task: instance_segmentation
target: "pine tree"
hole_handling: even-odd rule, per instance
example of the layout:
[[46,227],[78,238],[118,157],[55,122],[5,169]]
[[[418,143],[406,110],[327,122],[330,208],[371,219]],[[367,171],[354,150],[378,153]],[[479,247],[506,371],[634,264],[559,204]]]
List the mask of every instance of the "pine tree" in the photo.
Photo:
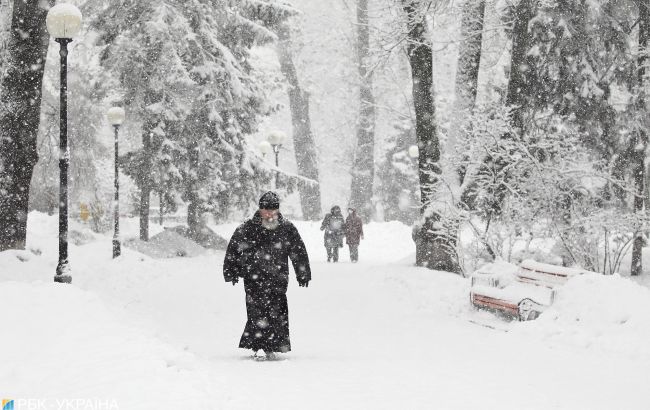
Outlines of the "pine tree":
[[512,9],[512,16],[514,20],[512,30],[512,41],[510,56],[510,75],[506,97],[506,106],[512,107],[512,116],[515,127],[515,130],[523,130],[523,111],[526,105],[524,99],[528,95],[533,95],[531,87],[527,83],[527,74],[529,67],[527,59],[529,49],[532,47],[532,40],[529,25],[536,12],[537,0],[520,0]]
[[200,214],[209,210],[223,217],[233,205],[245,209],[254,199],[266,174],[260,161],[250,154],[243,136],[255,131],[260,116],[270,112],[265,101],[264,87],[248,61],[249,50],[253,45],[266,42],[276,38],[270,30],[248,18],[252,11],[249,6],[266,2],[230,2],[215,0],[170,1],[166,2],[129,0],[123,2],[113,1],[99,16],[95,23],[106,45],[102,61],[118,81],[124,91],[123,100],[130,113],[142,121],[143,148],[130,155],[131,168],[142,191],[141,206],[141,239],[147,239],[148,200],[151,190],[158,190],[170,195],[173,190],[189,203],[188,224],[191,230],[196,229]]
[[455,82],[455,100],[452,115],[452,122],[447,143],[450,152],[454,152],[457,148],[456,143],[460,133],[466,129],[467,119],[472,112],[475,106],[478,87],[478,80],[481,57],[483,30],[483,23],[485,11],[485,0],[467,0],[462,4],[461,37],[459,43],[459,51]]
[[610,97],[615,88],[630,82],[630,75],[634,68],[629,38],[632,21],[628,18],[634,6],[626,1],[615,4],[607,1],[591,2],[577,2],[570,0],[561,0],[535,7],[530,0],[526,0],[530,14],[523,13],[524,23],[515,22],[515,29],[520,24],[527,26],[527,41],[520,51],[525,55],[512,65],[507,105],[519,107],[522,119],[517,121],[533,124],[535,116],[550,114],[559,115],[580,128],[584,135],[585,143],[600,151],[603,156],[611,155],[611,150],[616,143],[612,142],[611,127],[616,123]]
[[[522,136],[531,135],[545,123],[553,123],[552,117],[563,118],[562,126],[576,129],[581,135],[586,148],[592,150],[599,156],[611,162],[619,178],[625,173],[624,166],[630,154],[618,155],[621,151],[627,151],[626,144],[619,136],[625,134],[622,116],[615,110],[612,94],[620,87],[627,87],[633,67],[629,38],[631,25],[630,14],[633,5],[627,0],[614,4],[608,1],[588,2],[577,2],[570,0],[559,0],[555,2],[541,2],[537,0],[521,0],[507,9],[505,19],[510,23],[512,42],[508,85],[505,104],[510,108],[514,131]],[[500,213],[504,190],[500,189],[493,204],[492,213]],[[510,138],[510,134],[501,137]]]

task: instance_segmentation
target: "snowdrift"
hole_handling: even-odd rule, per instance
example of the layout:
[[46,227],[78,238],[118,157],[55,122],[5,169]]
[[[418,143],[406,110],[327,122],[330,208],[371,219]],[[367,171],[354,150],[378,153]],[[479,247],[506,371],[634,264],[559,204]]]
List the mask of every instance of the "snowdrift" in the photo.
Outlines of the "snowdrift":
[[205,252],[205,248],[199,245],[195,242],[183,236],[174,230],[170,229],[165,230],[153,236],[147,242],[134,238],[124,241],[124,246],[153,258],[194,257],[201,255]]
[[194,376],[187,376],[198,370],[196,360],[193,355],[146,336],[136,328],[127,326],[109,311],[97,295],[74,286],[39,282],[30,283],[0,282],[3,307],[0,311],[0,321],[3,325],[3,336],[0,343],[0,382],[4,397],[19,398],[85,398],[96,398],[108,403],[114,402],[122,409],[150,409],[171,408],[170,403],[193,403],[188,408],[209,408],[205,395]]
[[512,331],[534,335],[553,343],[568,343],[578,347],[590,349],[597,348],[632,356],[643,355],[650,359],[650,350],[647,346],[647,340],[650,340],[650,290],[618,275],[607,276],[595,274],[586,274],[572,278],[562,287],[558,289],[555,303],[542,314],[536,321],[518,324]]

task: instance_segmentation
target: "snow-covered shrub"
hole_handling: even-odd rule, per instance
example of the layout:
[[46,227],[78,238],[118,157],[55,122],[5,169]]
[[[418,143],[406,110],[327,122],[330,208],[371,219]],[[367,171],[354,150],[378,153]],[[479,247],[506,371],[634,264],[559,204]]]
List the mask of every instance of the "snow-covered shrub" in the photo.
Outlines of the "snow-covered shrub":
[[564,250],[563,259],[568,263],[575,263],[588,269],[606,274],[612,274],[618,272],[622,261],[627,252],[631,250],[634,234],[637,230],[650,225],[648,217],[618,208],[595,210],[591,214],[576,218],[572,223],[571,229],[565,229],[562,233],[561,238],[562,250]]
[[[456,211],[441,214],[459,218],[472,228],[476,239],[482,243],[492,257],[502,257],[508,260],[534,255],[550,262],[581,266],[587,269],[611,273],[617,270],[622,256],[631,243],[632,233],[644,226],[645,220],[621,207],[619,203],[609,200],[608,189],[613,186],[623,190],[633,191],[625,182],[615,179],[604,164],[596,159],[580,142],[580,133],[567,127],[553,116],[540,122],[535,130],[522,136],[511,128],[508,110],[499,108],[476,112],[470,123],[470,131],[460,145],[464,149],[455,156],[464,174],[461,189],[455,193],[460,200]],[[530,246],[534,243],[546,245],[537,248]],[[441,182],[439,190],[445,189]]]
[[114,188],[114,176],[112,172],[113,168],[111,162],[107,160],[97,160],[95,163],[95,173],[96,181],[95,185],[91,191],[86,191],[84,195],[80,198],[80,201],[87,204],[89,212],[89,223],[92,231],[98,233],[103,233],[109,231],[112,226],[113,216]]
[[34,179],[38,182],[42,182],[42,184],[33,184],[30,188],[30,211],[33,210],[46,213],[50,215],[58,212],[59,194],[58,187],[41,179],[41,175],[35,173]]

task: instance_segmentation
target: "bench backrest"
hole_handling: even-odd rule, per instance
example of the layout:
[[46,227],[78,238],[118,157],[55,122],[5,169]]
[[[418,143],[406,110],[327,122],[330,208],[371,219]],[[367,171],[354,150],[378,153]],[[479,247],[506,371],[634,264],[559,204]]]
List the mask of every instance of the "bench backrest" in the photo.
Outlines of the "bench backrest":
[[588,272],[584,270],[576,268],[570,268],[554,265],[537,262],[533,260],[525,260],[520,264],[520,268],[515,276],[519,282],[532,284],[552,288],[565,283],[572,277],[578,275]]

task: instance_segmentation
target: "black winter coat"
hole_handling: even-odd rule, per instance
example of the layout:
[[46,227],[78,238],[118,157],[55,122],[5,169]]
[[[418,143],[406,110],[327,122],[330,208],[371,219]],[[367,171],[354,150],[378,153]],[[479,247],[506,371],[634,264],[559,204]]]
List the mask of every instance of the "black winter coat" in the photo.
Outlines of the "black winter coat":
[[291,350],[289,330],[288,304],[286,294],[288,282],[288,258],[292,261],[298,282],[304,284],[311,280],[310,266],[305,246],[295,226],[280,215],[278,227],[272,231],[261,226],[261,219],[258,211],[254,217],[238,227],[231,239],[225,256],[223,273],[225,281],[231,281],[236,278],[243,278],[246,296],[247,321],[238,347],[255,350],[262,349],[266,352],[287,352]]
[[345,235],[345,222],[341,214],[327,213],[321,225],[320,230],[324,230],[324,243],[326,248],[337,247],[343,247],[343,238]]
[[298,282],[303,283],[311,280],[311,274],[308,256],[303,240],[293,224],[279,215],[279,226],[273,230],[266,229],[261,224],[261,218],[258,211],[253,218],[238,227],[231,238],[227,249],[223,267],[224,281],[231,281],[236,277],[255,282],[262,286],[285,292],[287,288],[289,271],[288,266],[288,259],[291,259]]

